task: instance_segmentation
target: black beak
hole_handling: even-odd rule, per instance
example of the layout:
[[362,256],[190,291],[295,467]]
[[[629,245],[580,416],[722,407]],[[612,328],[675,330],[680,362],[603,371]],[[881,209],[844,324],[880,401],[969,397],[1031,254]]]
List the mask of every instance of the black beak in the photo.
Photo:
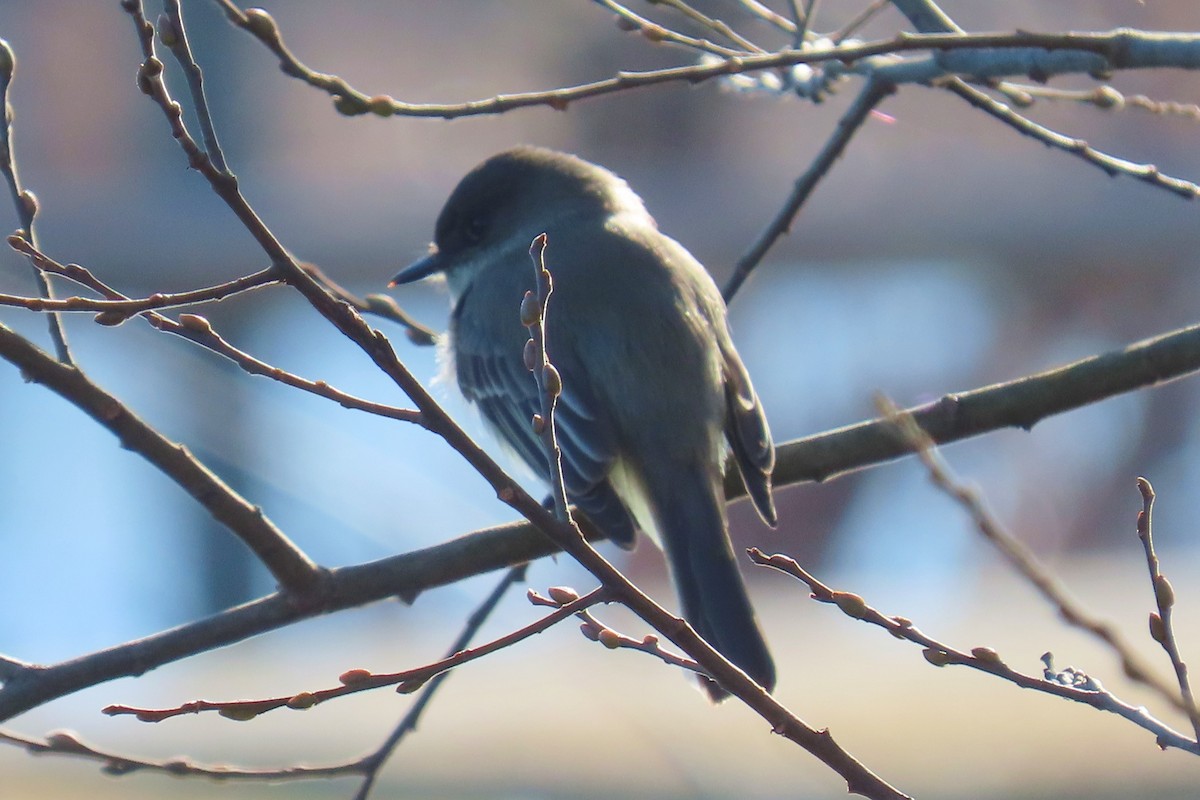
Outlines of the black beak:
[[446,265],[436,249],[427,256],[417,261],[403,269],[389,282],[388,286],[392,287],[417,281],[435,274],[444,270]]

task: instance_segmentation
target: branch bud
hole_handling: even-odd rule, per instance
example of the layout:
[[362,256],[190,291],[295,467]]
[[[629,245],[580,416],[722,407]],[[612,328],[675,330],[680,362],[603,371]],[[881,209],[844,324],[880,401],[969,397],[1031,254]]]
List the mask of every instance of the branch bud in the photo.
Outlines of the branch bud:
[[542,375],[542,379],[544,390],[547,394],[553,397],[559,396],[562,391],[562,381],[559,371],[551,364],[548,363],[543,366]]
[[929,663],[937,667],[943,667],[950,662],[949,654],[944,651],[932,648],[922,650],[922,654]]
[[302,691],[288,700],[287,705],[289,708],[301,710],[310,708],[317,703],[317,698],[313,693],[306,691]]
[[1149,629],[1152,639],[1160,644],[1165,644],[1166,638],[1166,632],[1165,625],[1160,615],[1155,612],[1151,612],[1149,616]]
[[530,291],[526,291],[520,306],[520,320],[523,326],[530,327],[539,322],[541,317],[536,296]]
[[1154,580],[1154,589],[1156,601],[1159,607],[1163,609],[1171,608],[1175,602],[1175,594],[1171,584],[1164,574],[1157,574]]
[[349,670],[341,674],[338,679],[344,686],[352,686],[363,683],[373,676],[369,670],[359,668]]
[[245,11],[246,27],[252,34],[261,39],[276,42],[278,38],[278,26],[270,14],[261,8],[250,8]]
[[997,665],[1002,665],[1003,663],[998,654],[994,649],[987,647],[976,647],[971,649],[971,654],[980,661],[988,664]]
[[552,599],[561,606],[566,605],[579,599],[579,594],[573,588],[564,586],[554,586],[548,588],[547,592],[551,599]]
[[609,628],[604,628],[599,631],[597,640],[605,647],[613,650],[618,649],[621,645],[621,637],[617,632]]
[[848,592],[834,591],[831,596],[834,603],[847,615],[856,619],[861,619],[866,615],[867,607],[864,599],[860,596],[856,594]]
[[219,709],[219,715],[228,719],[241,722],[249,721],[257,717],[259,712],[250,708],[241,706],[231,706]]
[[179,42],[180,38],[177,30],[170,17],[165,14],[160,14],[157,20],[157,29],[159,38],[163,45],[169,48],[174,48]]

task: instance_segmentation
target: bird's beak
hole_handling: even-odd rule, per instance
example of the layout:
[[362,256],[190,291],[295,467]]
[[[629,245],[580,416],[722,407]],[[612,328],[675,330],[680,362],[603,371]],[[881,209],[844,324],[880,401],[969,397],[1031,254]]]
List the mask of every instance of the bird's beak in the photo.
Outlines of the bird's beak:
[[401,270],[389,283],[389,288],[417,281],[443,271],[446,266],[440,253],[432,247],[430,254]]

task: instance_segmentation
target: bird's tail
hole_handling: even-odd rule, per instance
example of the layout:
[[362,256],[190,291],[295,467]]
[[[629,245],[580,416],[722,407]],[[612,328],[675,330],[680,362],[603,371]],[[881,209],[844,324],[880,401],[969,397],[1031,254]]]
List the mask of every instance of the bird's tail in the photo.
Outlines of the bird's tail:
[[[722,489],[715,478],[701,468],[674,472],[668,479],[654,483],[662,496],[654,498],[656,521],[686,619],[699,635],[768,691],[773,690],[775,683],[774,663],[759,627],[733,553],[727,530]],[[715,702],[724,699],[728,694],[712,681],[704,680],[703,684]]]

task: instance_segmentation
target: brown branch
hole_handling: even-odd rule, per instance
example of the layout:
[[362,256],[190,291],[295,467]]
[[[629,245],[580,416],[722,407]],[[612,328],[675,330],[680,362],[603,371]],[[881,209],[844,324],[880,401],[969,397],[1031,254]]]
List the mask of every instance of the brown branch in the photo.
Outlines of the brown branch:
[[1138,478],[1137,484],[1143,499],[1143,507],[1137,518],[1137,534],[1143,545],[1148,569],[1158,611],[1150,615],[1150,636],[1161,645],[1166,652],[1172,664],[1183,701],[1189,713],[1195,735],[1200,741],[1200,714],[1196,710],[1196,705],[1188,674],[1188,668],[1180,652],[1173,622],[1173,613],[1175,594],[1170,582],[1160,571],[1159,561],[1153,544],[1152,521],[1152,510],[1155,494],[1150,482],[1144,478]]
[[307,619],[395,597],[410,602],[426,590],[458,582],[474,575],[522,563],[559,552],[559,548],[535,529],[532,536],[511,536],[513,529],[532,530],[528,522],[479,531],[438,545],[363,564],[329,569],[319,594],[308,594],[299,603],[295,594],[279,591],[200,620],[53,665],[35,665],[4,659],[5,680],[0,687],[0,721],[87,687],[124,677],[137,676],[157,667],[221,647]]
[[54,731],[40,739],[0,730],[0,743],[18,746],[35,755],[58,755],[82,758],[100,763],[103,773],[113,776],[122,776],[138,772],[151,772],[183,777],[201,777],[219,780],[230,779],[264,781],[273,781],[302,778],[335,777],[347,773],[345,765],[322,767],[291,767],[280,769],[248,769],[216,764],[204,764],[182,757],[161,760],[143,759],[94,747],[86,743],[73,731]]
[[688,20],[725,38],[746,52],[761,53],[765,52],[763,49],[739,34],[726,23],[721,20],[708,16],[682,0],[655,0],[656,4],[670,7],[674,9]]
[[42,384],[82,410],[119,439],[123,447],[139,455],[169,477],[198,502],[218,521],[235,533],[250,548],[285,589],[301,594],[313,591],[320,583],[322,571],[266,517],[260,508],[251,504],[210,471],[183,446],[166,438],[74,367],[61,363],[4,325],[0,323],[0,357],[17,366],[26,380]]
[[839,29],[829,34],[830,40],[835,44],[840,44],[867,23],[881,10],[891,4],[891,0],[873,0],[867,6]]
[[177,323],[167,320],[156,326],[165,332],[176,334],[230,360],[249,374],[265,377],[291,387],[334,401],[343,407],[414,424],[423,425],[423,418],[419,411],[374,402],[342,391],[321,380],[310,380],[263,361],[232,345],[217,333],[205,317],[189,314],[181,314]]
[[834,132],[807,170],[797,180],[791,193],[780,210],[735,266],[732,274],[721,292],[728,304],[766,253],[782,235],[788,232],[802,205],[843,152],[845,148],[876,106],[895,91],[895,86],[885,81],[869,79],[855,101],[838,122]]
[[[101,294],[106,300],[89,300],[70,298],[56,302],[71,306],[65,310],[88,311],[100,310],[96,321],[105,325],[120,325],[131,316],[138,315],[159,331],[179,336],[229,360],[249,374],[266,377],[289,386],[333,401],[344,407],[421,425],[422,419],[418,412],[374,402],[341,391],[323,381],[309,380],[262,361],[237,348],[217,334],[206,318],[192,314],[180,314],[177,321],[157,313],[154,308],[195,303],[198,299],[213,300],[280,281],[278,273],[273,267],[214,287],[177,294],[156,294],[141,300],[131,300],[99,279],[87,269],[77,264],[62,264],[37,250],[25,238],[16,235],[8,237],[10,246],[28,257],[38,269],[66,277]],[[31,298],[24,299],[40,305],[52,302]]]
[[602,587],[564,605],[531,624],[477,647],[456,650],[446,657],[430,664],[393,673],[373,673],[364,669],[350,669],[339,676],[340,686],[265,699],[234,701],[192,701],[171,708],[151,709],[114,704],[103,709],[103,713],[112,716],[133,715],[141,722],[159,722],[177,716],[215,711],[224,717],[239,721],[248,721],[262,714],[282,708],[305,710],[321,703],[341,697],[387,686],[395,686],[397,692],[406,694],[419,690],[433,678],[454,668],[481,658],[543,632],[559,622],[593,605],[607,601],[606,590]]
[[[911,52],[991,49],[1012,50],[1079,51],[1094,54],[1115,68],[1131,66],[1173,66],[1192,69],[1200,66],[1200,53],[1191,52],[1200,44],[1200,35],[1141,33],[1124,30],[1093,34],[1079,33],[1049,34],[1022,32],[1010,34],[977,34],[955,33],[901,34],[889,40],[843,45],[827,49],[790,50],[726,58],[712,62],[641,72],[622,72],[609,79],[544,91],[509,94],[455,104],[410,104],[385,95],[367,95],[338,76],[315,71],[301,63],[285,44],[275,19],[261,9],[242,10],[231,0],[216,0],[232,23],[254,36],[276,56],[283,72],[331,95],[339,112],[350,116],[371,113],[382,117],[401,116],[450,118],[503,113],[521,107],[542,106],[563,110],[572,102],[636,88],[675,82],[696,84],[716,78],[748,72],[829,61],[851,64],[876,56]],[[1137,44],[1164,42],[1180,45],[1165,55],[1152,56]]]
[[[905,410],[936,443],[944,444],[1009,427],[1029,430],[1042,419],[1118,395],[1178,378],[1200,370],[1200,325],[1195,325],[1138,342],[1055,369],[1006,382],[961,393],[947,394],[938,400]],[[826,480],[845,473],[909,455],[912,451],[891,432],[888,421],[878,418],[779,445],[773,483],[779,486]],[[726,491],[729,498],[745,494],[733,471],[727,471]]]
[[[376,750],[359,760],[356,765],[363,771],[364,779],[353,800],[365,800],[376,782],[379,772],[387,760],[407,735],[414,731],[422,714],[450,673],[443,672],[429,680],[421,689],[417,698],[394,730]],[[447,657],[467,648],[484,623],[498,605],[510,587],[525,580],[527,565],[521,565],[508,570],[492,592],[470,616],[460,634],[447,651]]]
[[1200,726],[1200,713],[1193,704],[1186,703],[1176,691],[1149,668],[1135,649],[1131,647],[1110,622],[1094,615],[1070,595],[1058,579],[1025,544],[1016,538],[988,512],[978,492],[957,479],[935,449],[935,443],[913,418],[898,409],[884,398],[879,398],[880,407],[897,434],[922,462],[933,484],[962,507],[980,534],[997,549],[1014,570],[1030,584],[1067,624],[1087,632],[1107,645],[1120,661],[1124,672],[1130,679],[1146,685],[1175,707],[1188,714],[1194,725]]
[[312,277],[328,292],[360,312],[367,313],[395,322],[403,326],[407,337],[414,345],[427,346],[436,344],[439,338],[434,331],[416,321],[401,308],[392,297],[384,294],[371,294],[360,298],[334,281],[317,266],[307,262],[299,262],[299,266]]
[[805,570],[793,559],[783,554],[767,555],[755,547],[748,551],[751,560],[758,565],[772,568],[796,578],[808,585],[813,601],[835,605],[850,618],[883,628],[897,638],[917,644],[923,648],[923,656],[933,667],[964,666],[993,675],[1021,687],[1081,703],[1106,712],[1113,713],[1154,734],[1159,747],[1172,747],[1200,755],[1197,742],[1174,730],[1153,716],[1143,707],[1125,703],[1090,677],[1071,669],[1060,672],[1053,671],[1049,653],[1042,657],[1047,666],[1042,678],[1020,672],[1008,666],[991,647],[974,647],[968,652],[958,650],[921,632],[911,621],[903,617],[885,615],[869,605],[857,594],[832,589]]
[[[8,97],[8,91],[15,73],[16,63],[15,55],[8,43],[0,38],[0,110],[3,114],[0,124],[0,170],[9,188],[13,203],[19,218],[22,232],[30,240],[36,242],[35,219],[39,208],[36,196],[22,187],[14,155],[12,124],[13,112]],[[66,364],[72,364],[71,352],[61,318],[54,312],[47,315],[47,322],[58,360]],[[46,300],[53,300],[55,296],[53,286],[45,274],[34,265],[33,274],[40,297]]]
[[[280,283],[277,271],[269,267],[257,272],[215,285],[177,293],[157,293],[144,298],[112,299],[121,294],[106,286],[105,299],[74,297],[55,299],[31,298],[0,294],[0,305],[12,305],[39,312],[45,311],[87,312],[107,315],[100,322],[110,325],[119,324],[131,317],[144,311],[165,309],[223,300],[234,295]],[[101,285],[86,269],[74,264],[61,264],[45,255],[29,239],[14,233],[6,239],[10,247],[28,258],[37,270],[58,274],[94,289]]]
[[723,57],[745,54],[745,50],[737,50],[702,39],[690,36],[657,23],[636,13],[624,5],[613,0],[592,0],[616,14],[618,27],[622,30],[637,32],[648,41],[657,44],[661,43],[674,45],[700,52],[709,53]]
[[599,621],[588,610],[577,614],[581,621],[580,632],[585,638],[594,641],[611,650],[628,649],[648,654],[668,665],[679,667],[703,675],[707,675],[698,663],[694,660],[665,649],[661,645],[659,637],[653,634],[647,634],[640,640],[621,633]]
[[951,78],[938,85],[1022,134],[1051,147],[1075,156],[1085,162],[1100,169],[1110,176],[1124,175],[1174,193],[1186,199],[1196,199],[1200,194],[1200,186],[1193,182],[1163,174],[1155,165],[1135,163],[1109,154],[1092,147],[1087,141],[1067,136],[1041,125],[1014,111],[1008,106],[958,78]]

